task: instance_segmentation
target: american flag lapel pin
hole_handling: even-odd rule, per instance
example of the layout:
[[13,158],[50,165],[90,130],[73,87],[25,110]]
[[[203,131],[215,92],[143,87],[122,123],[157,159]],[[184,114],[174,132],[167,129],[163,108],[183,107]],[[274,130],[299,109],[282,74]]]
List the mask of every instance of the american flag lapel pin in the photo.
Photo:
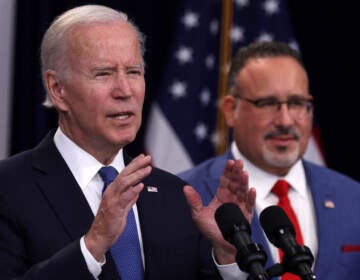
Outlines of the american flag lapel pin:
[[328,200],[328,199],[324,201],[324,206],[327,208],[332,208],[330,209],[335,208],[335,204],[332,200]]
[[148,186],[146,187],[148,192],[158,192],[158,188],[153,186]]

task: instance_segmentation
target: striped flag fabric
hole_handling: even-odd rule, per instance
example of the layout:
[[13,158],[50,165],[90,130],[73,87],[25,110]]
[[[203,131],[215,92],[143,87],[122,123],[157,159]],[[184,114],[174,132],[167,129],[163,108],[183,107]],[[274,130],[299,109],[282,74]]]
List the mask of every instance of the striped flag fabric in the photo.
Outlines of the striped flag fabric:
[[[218,100],[219,78],[221,41],[221,28],[224,21],[224,3],[219,0],[186,0],[179,15],[177,27],[167,64],[163,72],[162,81],[157,91],[157,96],[151,107],[145,133],[145,149],[153,158],[154,165],[174,173],[188,169],[206,159],[216,155],[216,144],[225,137],[217,129]],[[253,41],[262,40],[274,40],[286,42],[298,51],[298,45],[296,41],[287,10],[287,0],[235,0],[230,2],[231,8],[230,51],[230,55],[235,53],[237,49]],[[320,164],[325,164],[315,138],[311,140],[305,157]]]

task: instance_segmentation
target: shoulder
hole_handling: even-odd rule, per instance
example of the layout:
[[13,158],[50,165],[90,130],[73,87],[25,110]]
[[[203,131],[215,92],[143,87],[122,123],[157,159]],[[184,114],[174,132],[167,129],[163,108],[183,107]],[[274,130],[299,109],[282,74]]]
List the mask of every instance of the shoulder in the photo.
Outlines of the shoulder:
[[360,190],[360,182],[343,173],[328,167],[318,165],[309,161],[303,160],[305,171],[309,182],[323,182],[324,184],[337,186],[341,187],[342,186],[347,186],[354,187]]
[[196,179],[196,178],[200,179],[201,178],[220,178],[222,172],[227,161],[230,157],[231,156],[227,153],[224,154],[220,156],[210,158],[207,160],[197,165],[190,169],[184,171],[178,174],[179,177],[188,182],[190,182]]
[[152,170],[151,175],[150,173],[149,178],[151,178],[151,180],[157,181],[165,183],[172,183],[184,185],[185,183],[180,177],[165,170],[155,167],[153,167]]
[[194,174],[198,174],[207,170],[211,167],[216,160],[215,156],[214,158],[211,158],[191,168],[186,170],[179,173],[178,174],[179,177],[184,178],[193,176]]
[[31,155],[32,151],[28,150],[15,155],[10,156],[0,161],[0,176],[1,180],[8,177],[20,177],[19,174],[25,171],[26,167],[30,166],[31,159]]
[[178,199],[179,197],[183,197],[183,188],[186,184],[184,180],[173,174],[157,167],[153,167],[150,175],[146,177],[143,181],[145,188],[148,192],[158,192],[159,194]]
[[182,178],[186,178],[191,177],[196,174],[200,174],[217,171],[223,172],[221,171],[223,170],[227,160],[233,156],[228,152],[226,153],[219,156],[213,157],[212,157],[208,159],[189,169],[179,173],[178,175]]
[[62,159],[56,148],[51,135],[47,135],[36,147],[8,157],[0,161],[0,186],[2,192],[16,193],[31,189],[30,185],[35,187],[37,175],[43,175],[50,169],[59,170],[59,166],[57,163],[62,160]]

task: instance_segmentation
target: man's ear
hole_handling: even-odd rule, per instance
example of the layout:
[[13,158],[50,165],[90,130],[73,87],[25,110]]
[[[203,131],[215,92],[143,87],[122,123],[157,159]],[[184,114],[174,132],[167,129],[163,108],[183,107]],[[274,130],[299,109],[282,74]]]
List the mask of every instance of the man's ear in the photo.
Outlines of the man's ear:
[[45,84],[47,89],[47,93],[49,97],[54,105],[58,110],[66,111],[67,109],[67,105],[64,99],[64,92],[63,84],[59,78],[57,72],[53,70],[47,70],[44,75]]
[[236,115],[235,114],[236,112],[237,102],[236,98],[231,95],[225,95],[222,100],[221,106],[226,122],[229,127],[233,127],[235,122]]

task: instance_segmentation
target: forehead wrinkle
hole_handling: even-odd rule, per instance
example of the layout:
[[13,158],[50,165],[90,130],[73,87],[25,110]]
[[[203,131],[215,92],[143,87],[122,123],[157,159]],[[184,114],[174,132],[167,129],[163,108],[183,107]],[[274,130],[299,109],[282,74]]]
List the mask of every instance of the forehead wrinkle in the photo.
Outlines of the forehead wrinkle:
[[[113,22],[111,23],[101,23],[89,25],[81,25],[76,27],[69,33],[68,40],[70,51],[71,49],[70,56],[73,56],[77,61],[79,56],[91,57],[91,61],[96,63],[97,61],[104,63],[114,64],[119,63],[114,60],[121,60],[121,63],[125,65],[131,65],[135,64],[139,65],[143,64],[140,46],[135,31],[127,23],[121,22]],[[126,50],[126,55],[122,55],[124,50]]]

